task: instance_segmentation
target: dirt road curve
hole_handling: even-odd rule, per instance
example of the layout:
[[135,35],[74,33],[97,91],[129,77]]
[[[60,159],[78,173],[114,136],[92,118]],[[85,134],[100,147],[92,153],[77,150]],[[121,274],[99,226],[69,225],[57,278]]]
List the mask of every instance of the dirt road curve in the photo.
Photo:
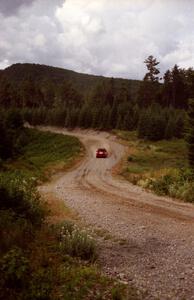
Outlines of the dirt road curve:
[[[87,151],[86,157],[78,167],[63,175],[59,178],[41,188],[42,192],[54,192],[57,197],[64,199],[67,205],[77,211],[84,221],[100,233],[99,243],[100,247],[100,257],[99,261],[106,273],[118,277],[123,281],[132,283],[141,290],[147,290],[149,295],[143,299],[194,299],[194,205],[179,203],[163,197],[158,197],[130,184],[123,180],[112,176],[111,170],[119,161],[125,153],[125,147],[119,143],[115,137],[107,133],[100,133],[89,131],[78,131],[68,132],[68,133],[77,136],[85,146]],[[98,147],[106,147],[110,156],[106,159],[95,159],[95,152]],[[64,130],[51,128],[52,131],[68,134]]]

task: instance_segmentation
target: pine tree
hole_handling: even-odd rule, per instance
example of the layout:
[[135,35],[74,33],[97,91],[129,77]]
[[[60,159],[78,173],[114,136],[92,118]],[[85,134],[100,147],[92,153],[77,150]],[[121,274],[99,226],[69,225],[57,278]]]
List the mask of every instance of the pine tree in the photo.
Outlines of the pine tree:
[[138,136],[141,138],[145,138],[150,140],[157,141],[163,139],[164,137],[166,125],[165,115],[164,112],[159,105],[155,105],[143,111],[142,110],[140,117],[138,127]]
[[180,69],[176,64],[172,70],[172,105],[177,108],[186,109],[188,104],[187,101],[187,91],[186,84],[185,79],[186,81],[185,74],[186,76],[185,71],[186,70]]
[[160,89],[159,78],[157,75],[160,73],[158,67],[157,69],[157,65],[160,63],[151,55],[143,62],[145,63],[148,70],[148,71],[145,75],[140,87],[138,97],[138,101],[140,106],[147,107],[156,102],[158,102],[158,96]]
[[188,149],[188,159],[190,167],[194,170],[194,98],[193,98],[189,100],[188,121],[188,123],[187,134],[186,138]]
[[115,128],[117,123],[118,113],[118,105],[116,101],[116,99],[115,99],[112,107],[109,113],[109,123],[111,127],[111,128]]
[[156,58],[155,58],[151,55],[143,62],[145,63],[148,70],[148,71],[145,76],[144,79],[146,81],[153,82],[151,83],[156,82],[160,81],[159,80],[159,77],[157,75],[160,73],[158,67],[157,69],[157,64],[158,66],[159,62],[157,62]]
[[193,68],[189,68],[186,72],[187,83],[188,97],[189,98],[193,98],[194,96],[194,72]]
[[167,123],[165,130],[164,138],[166,139],[170,139],[174,137],[176,125],[174,119],[172,118],[170,118]]
[[161,105],[163,106],[167,106],[168,108],[171,104],[172,96],[172,74],[170,70],[167,70],[164,75],[163,80],[164,78],[164,83],[162,89],[162,98]]
[[141,138],[145,138],[143,139],[147,138],[147,137],[149,130],[149,120],[150,118],[148,110],[142,110],[140,115],[137,129],[138,137]]

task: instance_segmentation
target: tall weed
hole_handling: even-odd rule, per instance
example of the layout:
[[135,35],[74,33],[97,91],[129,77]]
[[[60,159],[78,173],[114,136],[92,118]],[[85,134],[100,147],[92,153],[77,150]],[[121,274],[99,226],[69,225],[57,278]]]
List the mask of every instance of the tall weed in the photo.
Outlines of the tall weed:
[[194,202],[194,183],[193,174],[192,170],[191,170],[187,168],[181,169],[169,169],[167,173],[159,177],[149,177],[139,181],[140,185],[145,187],[153,190],[159,195],[168,195],[171,197],[183,200],[189,202]]
[[60,247],[63,252],[64,253],[70,255],[74,257],[78,257],[84,260],[94,261],[96,259],[97,255],[96,245],[92,237],[85,231],[81,230],[74,224],[70,222],[67,221],[62,224],[59,234],[60,246]]
[[24,177],[18,174],[18,172],[11,173],[0,173],[0,210],[10,210],[11,212],[16,214],[16,218],[23,218],[30,222],[34,225],[41,225],[45,215],[45,210],[35,187],[33,180]]

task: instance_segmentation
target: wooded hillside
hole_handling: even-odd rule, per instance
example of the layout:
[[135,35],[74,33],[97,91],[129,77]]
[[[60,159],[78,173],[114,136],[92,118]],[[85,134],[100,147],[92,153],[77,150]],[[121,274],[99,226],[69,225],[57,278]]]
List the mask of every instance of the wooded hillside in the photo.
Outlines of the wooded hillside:
[[25,120],[33,124],[44,124],[71,127],[79,126],[85,128],[112,129],[114,128],[126,130],[138,130],[139,137],[158,140],[159,139],[175,137],[180,137],[184,134],[185,112],[188,108],[188,99],[194,97],[194,71],[192,68],[186,69],[181,69],[176,65],[171,69],[166,71],[163,77],[160,76],[159,63],[153,56],[149,56],[145,61],[147,72],[142,81],[113,78],[78,73],[73,71],[66,70],[43,65],[31,64],[16,64],[11,66],[0,72],[0,104],[3,109],[17,108],[21,111]]

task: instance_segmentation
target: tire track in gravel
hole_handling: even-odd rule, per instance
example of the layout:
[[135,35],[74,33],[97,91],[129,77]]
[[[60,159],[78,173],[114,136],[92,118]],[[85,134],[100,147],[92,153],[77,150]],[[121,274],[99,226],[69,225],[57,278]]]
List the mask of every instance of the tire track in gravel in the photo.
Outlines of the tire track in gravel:
[[[75,130],[71,132],[62,129],[46,127],[40,129],[78,136],[86,149],[86,155],[81,164],[74,169],[60,176],[56,179],[40,188],[42,193],[52,192],[58,197],[64,200],[69,207],[75,210],[86,223],[96,230],[101,230],[108,233],[113,237],[108,240],[99,236],[99,261],[105,273],[119,278],[127,283],[132,283],[142,291],[148,291],[148,295],[145,299],[188,299],[194,299],[194,206],[151,194],[138,187],[118,178],[112,177],[112,168],[118,163],[125,153],[125,147],[118,142],[115,136],[102,132]],[[98,147],[106,147],[110,155],[107,159],[95,159],[95,152]]]

